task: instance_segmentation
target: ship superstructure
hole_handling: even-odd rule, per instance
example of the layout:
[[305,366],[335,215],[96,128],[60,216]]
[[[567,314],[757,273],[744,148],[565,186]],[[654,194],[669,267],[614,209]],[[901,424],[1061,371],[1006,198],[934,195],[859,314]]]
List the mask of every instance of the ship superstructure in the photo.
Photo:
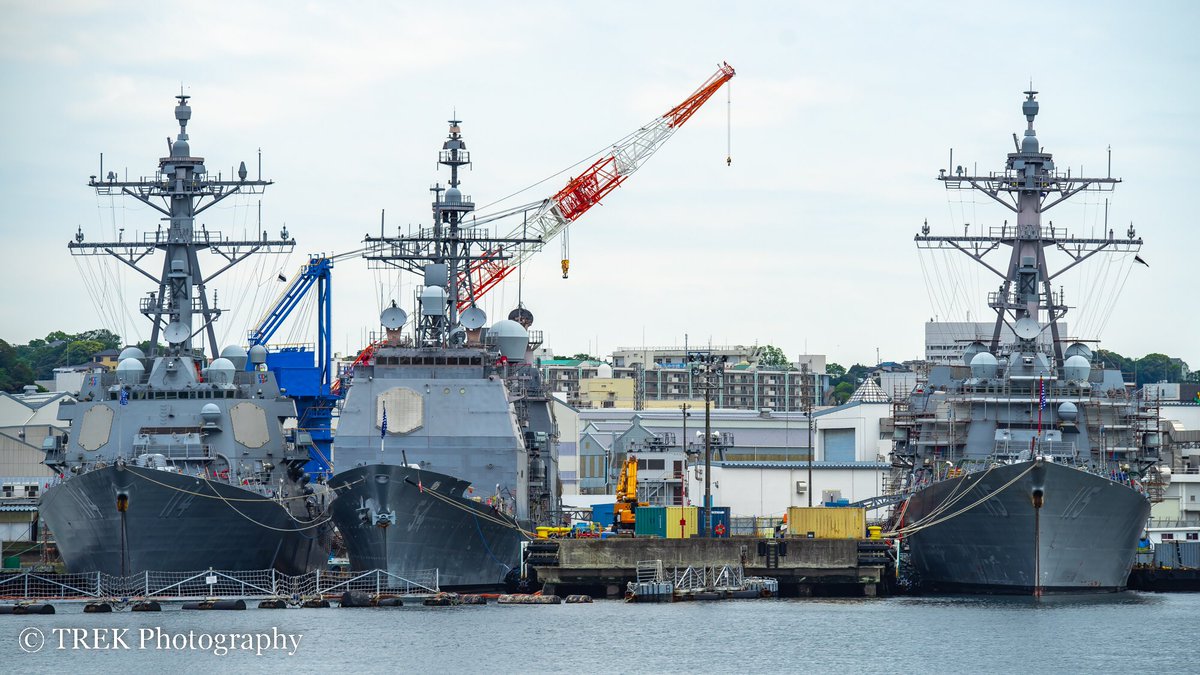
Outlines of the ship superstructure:
[[[301,469],[308,460],[308,440],[283,424],[297,413],[265,366],[265,349],[228,346],[213,360],[201,345],[204,336],[210,349],[217,344],[213,324],[222,312],[206,287],[220,274],[255,253],[290,250],[295,244],[284,229],[280,237],[232,239],[195,221],[200,212],[235,194],[260,194],[271,181],[248,178],[245,163],[229,178],[209,173],[202,158],[191,153],[187,128],[191,113],[187,95],[180,95],[174,112],[180,131],[153,176],[121,181],[114,172],[90,180],[99,195],[129,195],[163,215],[156,230],[116,241],[89,242],[80,230],[69,246],[72,255],[111,255],[153,281],[158,287],[139,303],[152,328],[147,350],[129,346],[121,352],[115,372],[96,371],[86,376],[77,402],[62,404],[59,417],[72,423],[68,442],[48,441],[46,462],[61,478],[42,497],[40,510],[70,571],[128,575],[144,571],[241,570],[277,569],[294,575],[325,565],[333,533],[325,503],[331,500],[323,485],[311,485]],[[224,265],[205,276],[198,255],[206,251],[222,256]],[[139,265],[160,250],[165,256],[159,275]]]
[[[937,176],[948,188],[981,191],[1014,213],[1016,221],[975,236],[935,236],[926,225],[916,237],[918,248],[960,250],[1000,279],[988,300],[997,317],[991,339],[968,345],[962,365],[937,365],[896,411],[894,455],[899,491],[908,497],[897,509],[896,533],[908,540],[913,567],[923,589],[1020,593],[1110,591],[1124,588],[1152,499],[1160,494],[1162,476],[1156,469],[1159,441],[1156,410],[1115,370],[1103,367],[1089,345],[1061,334],[1059,324],[1069,308],[1055,285],[1062,273],[1104,252],[1135,254],[1143,243],[1131,226],[1123,237],[1110,230],[1100,238],[1077,237],[1042,220],[1044,212],[1083,191],[1111,191],[1120,179],[1074,176],[1057,168],[1035,134],[1036,92],[1029,90],[1022,106],[1028,127],[1002,171],[976,176],[954,168]],[[1046,251],[1058,251],[1070,259],[1062,268],[1050,271]],[[992,264],[989,252],[1010,249],[1006,263]],[[1000,341],[1005,325],[1016,335],[1012,342]]]
[[334,447],[335,474],[330,483],[340,492],[332,511],[354,569],[384,569],[397,574],[437,568],[441,588],[497,587],[518,566],[520,545],[532,523],[544,521],[558,505],[556,431],[548,395],[527,355],[541,342],[539,331],[528,331],[534,315],[522,306],[489,327],[466,271],[479,261],[505,259],[505,248],[532,243],[536,240],[496,238],[466,222],[475,205],[460,189],[459,169],[471,162],[458,120],[450,120],[449,134],[439,155],[439,163],[451,170],[448,185],[433,187],[432,224],[406,236],[366,237],[366,258],[371,266],[404,270],[417,278],[411,304],[394,301],[380,315],[384,335],[360,356],[343,380],[348,390],[340,412]]

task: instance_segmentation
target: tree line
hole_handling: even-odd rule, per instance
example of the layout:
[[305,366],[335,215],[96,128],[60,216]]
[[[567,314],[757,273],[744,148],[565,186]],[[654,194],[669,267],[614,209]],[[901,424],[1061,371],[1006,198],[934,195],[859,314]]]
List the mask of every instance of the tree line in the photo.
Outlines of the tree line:
[[17,393],[35,381],[52,379],[54,368],[86,364],[95,353],[109,349],[118,349],[121,345],[121,337],[104,328],[73,334],[58,331],[51,332],[43,339],[33,339],[28,344],[14,345],[0,339],[0,390]]

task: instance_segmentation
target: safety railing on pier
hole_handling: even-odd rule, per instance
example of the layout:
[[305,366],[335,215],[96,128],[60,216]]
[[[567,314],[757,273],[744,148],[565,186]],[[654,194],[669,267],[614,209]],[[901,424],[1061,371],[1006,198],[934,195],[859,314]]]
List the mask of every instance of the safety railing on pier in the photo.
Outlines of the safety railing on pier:
[[213,597],[236,597],[245,599],[287,597],[312,597],[341,594],[348,590],[370,594],[421,595],[439,593],[439,574],[437,569],[400,574],[379,570],[355,572],[315,571],[300,575],[286,575],[274,570],[236,571],[209,570],[197,572],[160,572],[148,571],[128,576],[115,576],[102,573],[62,574],[23,572],[0,574],[0,599],[40,600],[147,599],[166,601]]

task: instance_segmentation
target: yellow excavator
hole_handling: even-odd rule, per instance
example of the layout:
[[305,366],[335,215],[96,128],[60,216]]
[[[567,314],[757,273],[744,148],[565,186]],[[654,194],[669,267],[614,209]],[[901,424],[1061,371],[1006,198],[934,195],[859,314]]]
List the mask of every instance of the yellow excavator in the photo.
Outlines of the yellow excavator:
[[635,455],[627,454],[618,481],[614,509],[613,530],[618,533],[627,532],[632,534],[635,528],[636,511],[637,507],[648,505],[644,503],[639,504],[637,494],[637,459]]

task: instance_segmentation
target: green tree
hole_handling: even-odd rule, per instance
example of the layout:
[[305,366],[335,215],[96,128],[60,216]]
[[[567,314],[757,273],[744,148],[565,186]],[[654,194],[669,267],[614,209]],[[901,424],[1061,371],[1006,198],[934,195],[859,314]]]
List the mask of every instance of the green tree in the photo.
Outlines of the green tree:
[[832,397],[835,405],[840,405],[848,401],[856,389],[855,385],[844,381],[839,383],[833,388]]
[[826,372],[832,380],[837,380],[846,374],[846,368],[836,363],[829,363],[826,367]]
[[760,349],[758,362],[760,366],[784,368],[790,366],[790,362],[782,349],[768,344]]
[[32,384],[34,380],[33,371],[27,364],[20,360],[16,349],[6,341],[0,340],[0,390],[15,393],[22,391],[24,386]]

